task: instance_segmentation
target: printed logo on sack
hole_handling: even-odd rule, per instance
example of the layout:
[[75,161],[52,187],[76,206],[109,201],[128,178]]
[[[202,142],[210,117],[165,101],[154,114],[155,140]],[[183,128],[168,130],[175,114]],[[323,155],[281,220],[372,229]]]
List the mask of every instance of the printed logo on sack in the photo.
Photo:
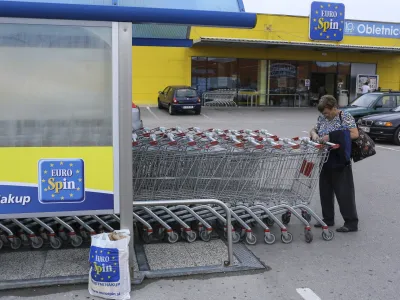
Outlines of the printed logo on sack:
[[310,39],[314,40],[337,41],[338,42],[343,40],[344,33],[345,19],[345,8],[344,4],[340,3],[316,2],[312,2],[311,6],[311,10],[309,24],[310,22],[309,35]]
[[39,182],[39,201],[42,203],[70,203],[81,202],[85,200],[84,162],[82,159],[41,159],[38,164]]
[[120,279],[119,258],[119,254],[118,249],[106,248],[100,248],[92,246],[90,250],[90,259],[89,259],[91,267],[91,277],[94,281],[110,283],[111,282],[118,282]]

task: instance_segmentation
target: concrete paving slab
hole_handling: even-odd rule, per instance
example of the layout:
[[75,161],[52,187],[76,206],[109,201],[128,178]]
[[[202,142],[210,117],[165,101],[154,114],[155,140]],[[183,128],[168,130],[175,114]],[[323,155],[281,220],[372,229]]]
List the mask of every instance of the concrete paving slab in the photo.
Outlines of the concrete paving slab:
[[184,243],[171,244],[161,243],[153,244],[144,245],[144,249],[150,269],[151,270],[161,270],[179,268],[191,267],[195,267],[196,265],[195,261],[193,260]]
[[42,277],[73,276],[86,275],[89,273],[89,264],[88,260],[89,250],[88,248],[83,248],[79,249],[70,249],[48,250],[46,259],[41,276]]
[[[184,244],[187,251],[196,265],[200,267],[211,266],[222,266],[227,259],[228,252],[227,247],[222,240],[212,240],[206,243],[202,242],[197,242]],[[234,257],[234,264],[236,265],[240,262]]]
[[0,256],[0,282],[12,280],[16,280],[17,281],[34,278],[38,278],[41,276],[42,270],[44,266],[47,253],[40,251],[33,251],[31,252],[16,252],[2,253]]

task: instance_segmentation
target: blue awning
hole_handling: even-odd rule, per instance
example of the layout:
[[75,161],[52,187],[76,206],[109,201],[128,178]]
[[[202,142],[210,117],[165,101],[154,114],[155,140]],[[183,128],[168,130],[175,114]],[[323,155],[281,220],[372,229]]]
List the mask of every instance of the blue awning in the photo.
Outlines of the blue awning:
[[21,18],[55,19],[70,20],[104,21],[115,22],[150,23],[202,26],[242,28],[254,28],[256,24],[257,18],[256,14],[239,12],[227,12],[205,11],[192,10],[170,9],[117,6],[70,4],[41,3],[5,1],[0,1],[0,17]]

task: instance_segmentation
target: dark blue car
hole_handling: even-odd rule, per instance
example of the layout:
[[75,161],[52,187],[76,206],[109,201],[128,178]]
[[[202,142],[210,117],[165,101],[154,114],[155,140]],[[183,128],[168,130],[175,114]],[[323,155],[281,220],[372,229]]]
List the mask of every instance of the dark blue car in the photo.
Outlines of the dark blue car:
[[158,106],[160,109],[167,108],[170,115],[172,115],[178,112],[194,111],[197,116],[201,113],[201,101],[198,95],[196,90],[188,86],[168,86],[161,92],[159,92],[158,101]]

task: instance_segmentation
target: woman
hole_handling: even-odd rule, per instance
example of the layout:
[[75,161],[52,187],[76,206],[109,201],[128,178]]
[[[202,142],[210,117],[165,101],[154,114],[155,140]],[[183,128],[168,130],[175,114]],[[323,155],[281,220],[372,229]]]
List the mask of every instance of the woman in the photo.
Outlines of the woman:
[[[323,220],[328,226],[334,226],[334,218],[335,214],[334,207],[334,196],[336,195],[341,214],[345,222],[345,225],[335,230],[338,232],[351,232],[358,231],[358,219],[355,201],[355,194],[352,170],[350,159],[346,163],[338,166],[331,163],[328,163],[331,158],[324,164],[320,176],[319,183]],[[337,133],[343,133],[348,130],[352,140],[357,139],[359,135],[357,127],[354,119],[349,113],[340,111],[337,107],[337,101],[332,95],[324,95],[321,99],[318,105],[318,110],[323,114],[318,119],[316,126],[311,130],[310,135],[312,140],[322,142],[338,142],[330,139],[330,135],[332,137],[337,136]],[[316,224],[315,227],[321,227],[321,224]],[[332,158],[336,157],[332,154]]]

